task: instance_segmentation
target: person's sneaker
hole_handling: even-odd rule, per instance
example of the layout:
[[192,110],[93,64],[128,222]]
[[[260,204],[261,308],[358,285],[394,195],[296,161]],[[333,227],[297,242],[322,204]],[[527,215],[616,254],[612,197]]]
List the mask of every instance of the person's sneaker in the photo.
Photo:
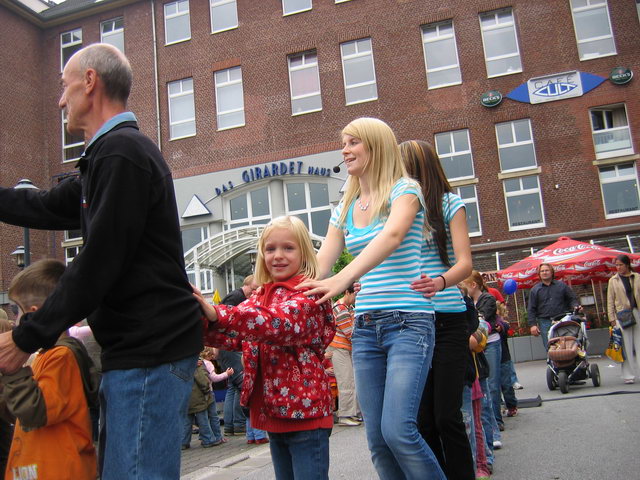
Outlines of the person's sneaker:
[[341,417],[337,423],[337,425],[344,426],[359,426],[361,422],[356,421],[349,417]]
[[634,379],[625,379],[624,382],[624,384],[634,384]]
[[496,450],[498,450],[502,448],[502,442],[499,440],[497,440],[493,442],[493,448]]
[[255,444],[256,442],[256,440],[250,439],[245,443],[250,444]]
[[181,446],[181,450],[191,449],[190,448],[190,444],[184,444]]
[[217,442],[212,442],[210,443],[201,443],[202,448],[211,448],[215,446],[220,444],[222,442],[215,443]]
[[516,416],[518,411],[516,407],[512,407],[507,410],[507,412],[506,416],[509,417],[514,417]]
[[269,443],[269,439],[265,437],[265,438],[255,440],[254,443],[257,444],[265,444]]
[[512,386],[514,390],[520,390],[524,388],[523,385],[518,382],[515,382]]
[[501,432],[505,430],[505,427],[503,423],[499,423],[501,424],[498,424],[499,431],[501,431]]

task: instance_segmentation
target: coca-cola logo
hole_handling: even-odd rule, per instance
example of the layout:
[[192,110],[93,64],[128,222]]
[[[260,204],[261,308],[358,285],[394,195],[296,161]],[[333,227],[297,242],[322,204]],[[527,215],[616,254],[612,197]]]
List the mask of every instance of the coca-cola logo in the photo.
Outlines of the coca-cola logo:
[[601,265],[601,261],[600,259],[596,259],[596,260],[584,262],[584,266],[587,267],[596,267]]
[[552,253],[555,255],[562,255],[562,254],[574,252],[582,250],[586,250],[595,249],[593,245],[585,244],[580,244],[572,246],[563,248],[558,248],[554,249]]

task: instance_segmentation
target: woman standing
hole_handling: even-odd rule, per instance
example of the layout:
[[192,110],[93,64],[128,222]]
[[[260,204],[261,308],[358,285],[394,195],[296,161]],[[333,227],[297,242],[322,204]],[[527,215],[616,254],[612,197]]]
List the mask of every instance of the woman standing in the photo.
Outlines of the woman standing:
[[[420,276],[422,250],[426,234],[423,199],[418,185],[406,175],[395,136],[389,126],[377,119],[360,118],[347,125],[342,132],[344,162],[349,176],[344,197],[332,215],[326,238],[318,254],[321,280],[304,282],[299,286],[311,288],[306,294],[319,294],[321,302],[327,300],[343,291],[359,278],[362,287],[356,298],[355,312],[356,317],[352,340],[356,390],[364,417],[367,439],[374,467],[382,480],[445,479],[444,475],[432,451],[418,432],[416,419],[434,348],[434,312],[432,302],[409,285]],[[326,279],[345,245],[356,258],[335,276]]]
[[640,316],[638,310],[640,303],[640,275],[632,270],[629,256],[622,254],[615,257],[615,265],[618,273],[609,279],[607,295],[607,307],[609,321],[613,327],[621,327],[619,319],[629,311],[635,320],[635,324],[626,328],[621,328],[623,340],[625,359],[622,365],[622,377],[625,384],[633,384],[636,376],[640,376]]
[[[461,412],[463,387],[468,361],[468,340],[471,333],[467,331],[467,309],[457,284],[469,276],[472,270],[472,259],[464,204],[460,197],[453,193],[433,146],[426,142],[413,140],[400,143],[401,155],[409,175],[420,183],[425,202],[429,225],[434,229],[433,238],[424,245],[422,273],[433,279],[437,291],[432,298],[435,309],[435,347],[431,367],[421,401],[418,419],[419,431],[432,449],[449,480],[473,480],[475,476],[472,453]],[[420,291],[419,281],[413,284]]]

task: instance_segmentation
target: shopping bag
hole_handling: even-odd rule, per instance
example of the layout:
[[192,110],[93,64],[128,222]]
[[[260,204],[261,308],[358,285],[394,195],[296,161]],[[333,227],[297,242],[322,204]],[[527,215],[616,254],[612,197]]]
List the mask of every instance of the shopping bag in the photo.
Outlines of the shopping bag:
[[616,327],[616,328],[609,327],[610,335],[610,339],[608,347],[605,351],[605,355],[613,361],[620,363],[624,362],[624,357],[622,349],[622,336],[620,328]]

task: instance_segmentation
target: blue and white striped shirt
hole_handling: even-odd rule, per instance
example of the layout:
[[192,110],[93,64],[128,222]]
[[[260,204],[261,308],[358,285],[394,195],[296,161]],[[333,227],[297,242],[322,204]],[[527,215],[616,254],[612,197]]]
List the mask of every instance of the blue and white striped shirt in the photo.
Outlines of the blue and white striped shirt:
[[[356,296],[355,313],[361,314],[373,311],[390,310],[434,313],[432,300],[424,298],[422,294],[411,289],[409,284],[420,277],[422,249],[425,244],[423,229],[424,209],[421,207],[400,246],[379,265],[360,278],[361,290]],[[330,220],[331,225],[342,230],[348,252],[356,257],[382,231],[386,219],[374,219],[373,223],[363,228],[356,228],[353,223],[354,202],[349,207],[345,223],[341,226],[337,223],[344,205],[341,201],[334,211]],[[422,194],[417,184],[410,179],[402,178],[397,181],[392,190],[389,204],[402,195],[416,195],[423,206]]]
[[[466,307],[460,291],[455,284],[438,293],[432,298],[436,312],[447,312],[449,313],[466,311]],[[447,238],[447,251],[449,260],[452,266],[456,262],[452,242],[450,228],[450,223],[453,217],[458,210],[466,206],[459,196],[451,193],[445,193],[443,196],[443,217]],[[441,261],[435,242],[435,238],[423,245],[423,261],[422,272],[433,278],[446,272],[449,268]]]

